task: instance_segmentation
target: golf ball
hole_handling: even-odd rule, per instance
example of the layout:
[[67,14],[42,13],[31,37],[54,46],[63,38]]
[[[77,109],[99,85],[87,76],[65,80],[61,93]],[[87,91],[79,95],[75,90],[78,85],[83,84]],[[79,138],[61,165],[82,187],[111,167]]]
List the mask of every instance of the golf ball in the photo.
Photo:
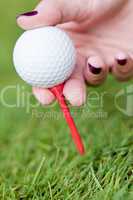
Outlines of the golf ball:
[[69,78],[73,71],[75,67],[76,59],[76,51],[72,41],[66,33],[60,29],[56,27],[44,27],[36,29],[27,31],[22,34],[16,43],[13,54],[13,59],[16,70],[20,77],[29,84],[33,86],[46,88],[50,88],[57,85],[62,83]]

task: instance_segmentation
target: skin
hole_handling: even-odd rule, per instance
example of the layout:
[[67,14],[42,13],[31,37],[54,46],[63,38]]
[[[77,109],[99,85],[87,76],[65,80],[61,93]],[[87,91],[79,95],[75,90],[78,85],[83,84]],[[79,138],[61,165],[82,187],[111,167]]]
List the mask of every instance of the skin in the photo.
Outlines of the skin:
[[[94,85],[98,85],[103,83],[107,77],[108,73],[111,72],[120,81],[126,81],[133,78],[133,28],[132,24],[133,18],[133,11],[132,13],[133,4],[133,0],[119,0],[115,1],[109,0],[74,0],[70,1],[66,0],[42,0],[35,9],[38,13],[37,15],[31,16],[20,15],[17,19],[18,25],[25,30],[26,30],[49,25],[56,26],[67,32],[72,39],[77,50],[77,63],[75,67],[75,71],[65,85],[63,93],[67,100],[74,106],[80,106],[86,102],[86,88],[85,81],[89,84]],[[47,89],[33,88],[33,93],[40,103],[44,105],[52,103],[55,99],[54,95]]]

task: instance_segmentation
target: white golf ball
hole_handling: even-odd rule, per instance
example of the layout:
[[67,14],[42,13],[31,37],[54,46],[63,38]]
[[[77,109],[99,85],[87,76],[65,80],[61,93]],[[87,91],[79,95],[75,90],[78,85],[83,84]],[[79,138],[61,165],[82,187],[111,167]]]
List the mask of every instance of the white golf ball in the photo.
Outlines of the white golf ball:
[[72,41],[66,33],[60,29],[55,27],[44,27],[24,32],[17,42],[14,49],[13,55],[13,59],[16,70],[20,77],[29,84],[33,86],[46,88],[50,88],[57,85],[62,83],[69,78],[73,71],[75,66],[76,60],[76,51]]

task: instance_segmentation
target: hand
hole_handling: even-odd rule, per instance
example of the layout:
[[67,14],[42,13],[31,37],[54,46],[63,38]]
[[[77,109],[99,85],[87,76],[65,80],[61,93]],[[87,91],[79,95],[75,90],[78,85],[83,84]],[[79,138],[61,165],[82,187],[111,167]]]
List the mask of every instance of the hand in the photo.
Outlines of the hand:
[[[124,81],[133,78],[133,46],[131,41],[133,41],[133,28],[130,23],[133,21],[133,13],[131,9],[133,6],[133,1],[131,0],[127,1],[123,0],[111,1],[113,0],[74,0],[70,1],[66,0],[42,0],[34,11],[22,14],[17,19],[18,25],[26,30],[44,26],[56,26],[67,32],[74,42],[78,55],[76,67],[74,72],[70,78],[66,83],[63,91],[64,95],[71,104],[75,106],[80,106],[86,101],[86,91],[85,80],[92,85],[97,85],[102,83],[106,78],[110,70],[110,72],[119,80]],[[37,99],[44,105],[52,103],[56,97],[47,89],[33,88],[33,92]]]

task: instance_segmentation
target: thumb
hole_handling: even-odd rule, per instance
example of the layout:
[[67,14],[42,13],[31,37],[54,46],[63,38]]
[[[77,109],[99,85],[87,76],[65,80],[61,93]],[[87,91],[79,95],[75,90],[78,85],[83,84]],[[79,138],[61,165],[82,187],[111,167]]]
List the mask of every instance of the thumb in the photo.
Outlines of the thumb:
[[47,0],[42,0],[32,12],[24,13],[18,16],[17,18],[17,22],[20,27],[26,30],[44,26],[52,26],[63,23],[72,21],[79,22],[84,22],[85,24],[89,24],[94,22],[106,16],[106,12],[109,16],[112,16],[112,11],[111,7],[116,13],[124,4],[125,0],[117,0],[117,4],[116,1],[108,0],[102,0],[102,2],[99,0]]
[[58,0],[42,0],[37,6],[34,11],[22,14],[17,17],[17,22],[20,27],[26,30],[35,28],[43,26],[52,26],[70,21],[80,21],[84,20],[85,14],[83,13],[87,12],[88,8],[84,5],[82,1],[78,0],[74,1]]

